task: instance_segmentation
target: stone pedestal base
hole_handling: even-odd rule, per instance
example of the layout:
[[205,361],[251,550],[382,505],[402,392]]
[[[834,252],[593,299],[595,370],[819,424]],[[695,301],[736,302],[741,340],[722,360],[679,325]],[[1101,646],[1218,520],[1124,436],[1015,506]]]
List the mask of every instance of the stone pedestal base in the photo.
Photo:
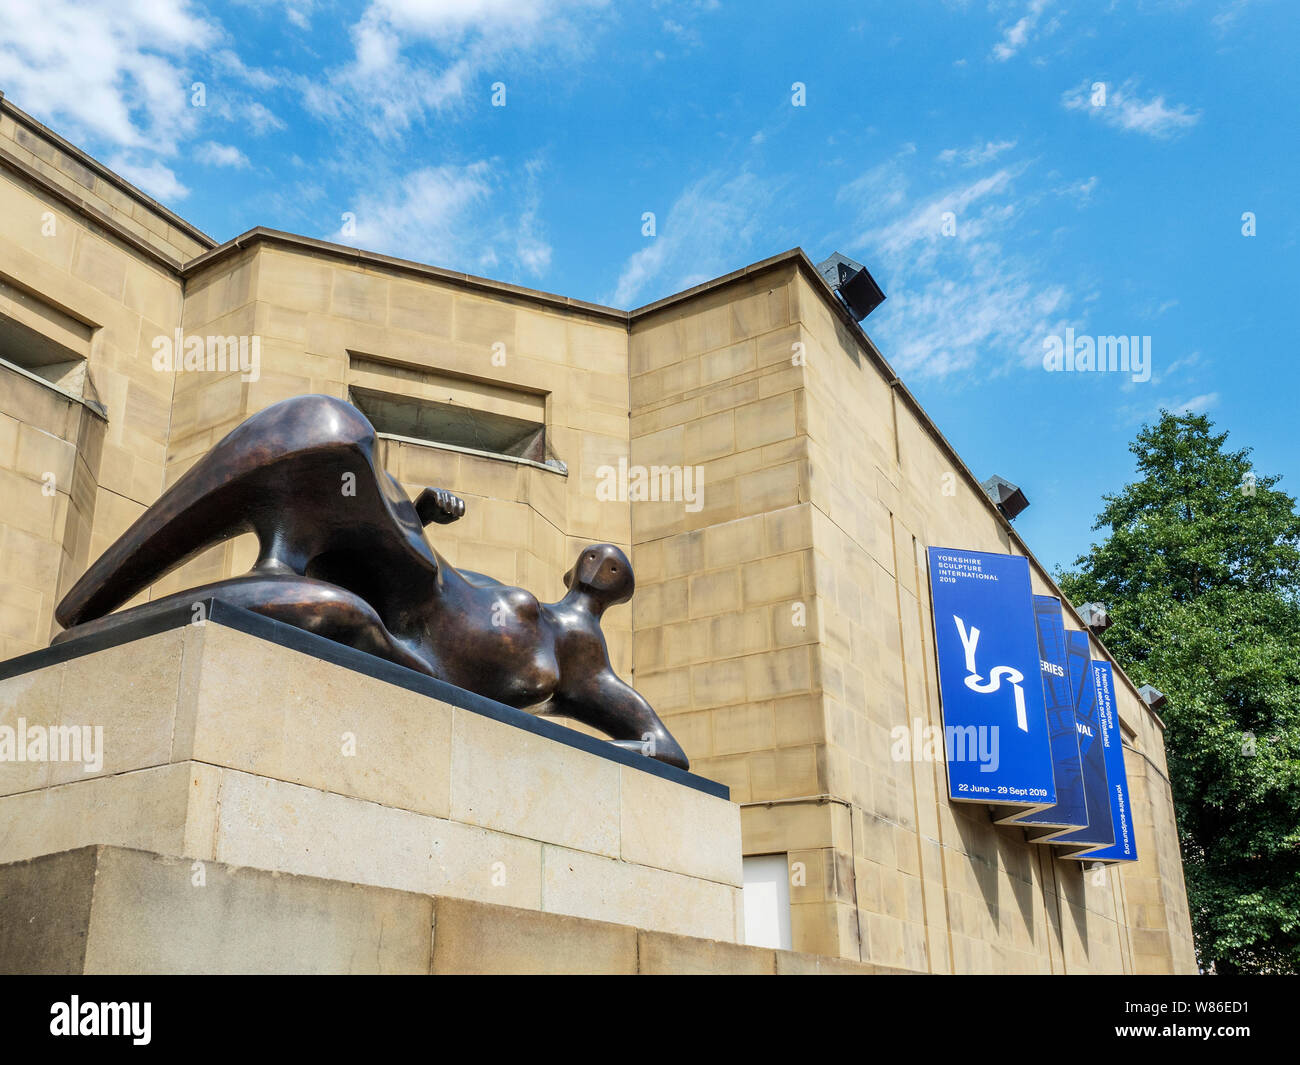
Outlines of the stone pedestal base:
[[[0,744],[12,734],[13,747],[0,763],[0,864],[101,845],[342,882],[324,895],[326,909],[360,886],[486,903],[734,943],[742,940],[740,813],[721,786],[281,624],[210,602],[205,623],[191,624],[189,611],[149,623],[149,629],[65,644],[0,665]],[[424,964],[401,952],[371,958],[379,969]],[[42,731],[49,745],[39,760],[15,760],[32,754]],[[94,765],[95,735],[102,735],[102,765]],[[177,861],[178,875],[189,876],[191,861]],[[395,893],[393,906],[415,905]]]
[[890,971],[870,965],[640,929],[623,924],[247,868],[100,845],[0,866],[0,974],[230,974],[489,973],[522,974],[860,974]]

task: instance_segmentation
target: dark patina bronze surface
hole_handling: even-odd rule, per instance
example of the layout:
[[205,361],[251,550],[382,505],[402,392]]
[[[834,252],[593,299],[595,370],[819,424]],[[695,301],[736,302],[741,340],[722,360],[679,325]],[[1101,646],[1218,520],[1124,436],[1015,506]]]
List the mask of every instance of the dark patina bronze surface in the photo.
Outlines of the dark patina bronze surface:
[[[424,526],[452,522],[464,514],[465,502],[448,492],[426,487],[413,503],[377,460],[375,430],[356,408],[331,396],[309,395],[282,401],[247,419],[194,465],[95,562],[60,602],[55,617],[66,628],[53,642],[71,639],[209,595],[376,655],[509,705],[584,722],[619,740],[649,740],[653,757],[686,769],[686,755],[646,700],[613,672],[599,621],[607,608],[631,598],[635,580],[627,556],[612,543],[587,546],[564,579],[569,592],[558,603],[542,604],[528,591],[452,566],[426,542]],[[258,536],[260,555],[249,574],[192,589],[116,613],[110,612],[202,550],[247,531]]]

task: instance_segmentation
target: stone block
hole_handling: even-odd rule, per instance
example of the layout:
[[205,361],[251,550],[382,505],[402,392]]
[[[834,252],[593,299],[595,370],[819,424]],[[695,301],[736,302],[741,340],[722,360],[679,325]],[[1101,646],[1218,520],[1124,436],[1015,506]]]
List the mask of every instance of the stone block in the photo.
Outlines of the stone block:
[[551,912],[628,924],[658,931],[734,941],[741,894],[740,888],[545,844],[543,848],[542,909]]
[[[472,713],[459,710],[455,711],[452,744],[452,791],[451,816],[457,820],[536,840],[617,858],[619,851],[620,765]],[[692,800],[710,798],[693,793]]]
[[94,904],[86,942],[85,973],[246,974],[419,974],[429,972],[433,901],[425,896],[340,882],[101,847],[94,883]]
[[7,975],[56,975],[82,972],[95,882],[98,848],[88,847],[26,861],[0,865],[0,973]]
[[736,887],[744,885],[740,850],[719,846],[719,841],[738,838],[740,831],[740,808],[729,800],[689,793],[674,783],[624,766],[621,770],[621,856],[624,861],[671,871]]
[[776,975],[778,951],[720,941],[659,933],[640,932],[638,937],[639,973],[646,975]]
[[441,898],[435,901],[432,972],[438,974],[549,975],[628,975],[637,973],[637,931],[627,926],[554,914]]

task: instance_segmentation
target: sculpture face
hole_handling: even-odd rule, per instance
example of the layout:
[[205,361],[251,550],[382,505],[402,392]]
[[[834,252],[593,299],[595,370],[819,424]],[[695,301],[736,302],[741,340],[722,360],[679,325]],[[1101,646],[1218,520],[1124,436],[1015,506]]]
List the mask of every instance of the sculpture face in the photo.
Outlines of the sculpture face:
[[574,566],[565,574],[564,581],[566,588],[586,591],[603,607],[626,602],[631,598],[635,585],[633,571],[625,554],[617,547],[611,544],[602,544],[585,548]]
[[[55,616],[67,629],[54,642],[78,638],[207,594],[360,649],[511,705],[583,721],[620,740],[652,740],[653,757],[686,769],[687,757],[644,698],[618,678],[610,665],[599,621],[605,608],[629,600],[636,584],[627,556],[611,543],[587,546],[564,579],[570,593],[558,604],[540,605],[531,594],[478,574],[460,573],[428,546],[423,527],[455,521],[464,514],[465,502],[445,490],[426,488],[413,503],[376,460],[374,428],[355,407],[332,397],[308,395],[282,401],[253,416],[229,434],[169,489],[93,564],[59,604]],[[196,553],[250,529],[259,537],[260,555],[250,574],[168,596],[116,614],[110,612]],[[356,494],[343,499],[336,488],[346,473],[353,476]]]

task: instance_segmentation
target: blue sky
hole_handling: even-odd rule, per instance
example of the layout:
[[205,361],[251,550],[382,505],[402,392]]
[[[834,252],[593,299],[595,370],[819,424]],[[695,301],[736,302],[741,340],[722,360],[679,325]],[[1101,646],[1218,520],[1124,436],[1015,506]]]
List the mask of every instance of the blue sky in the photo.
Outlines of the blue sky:
[[[1132,476],[1128,440],[1162,407],[1205,411],[1294,495],[1300,478],[1296,359],[1300,162],[1300,7],[1291,0],[915,0],[911,3],[661,2],[623,4],[553,0],[414,0],[241,2],[5,0],[0,5],[0,87],[11,100],[128,177],[220,241],[261,224],[622,307],[634,307],[798,244],[816,260],[837,249],[867,264],[889,297],[865,324],[872,337],[978,477],[997,472],[1022,485],[1033,504],[1016,522],[1036,554],[1053,567],[1087,548],[1100,499]],[[1046,373],[1043,342],[1069,328],[1081,336],[1150,336],[1151,379],[1120,373]],[[642,236],[643,213],[655,212],[656,236]],[[1256,236],[1243,236],[1243,213],[1254,212]]]

